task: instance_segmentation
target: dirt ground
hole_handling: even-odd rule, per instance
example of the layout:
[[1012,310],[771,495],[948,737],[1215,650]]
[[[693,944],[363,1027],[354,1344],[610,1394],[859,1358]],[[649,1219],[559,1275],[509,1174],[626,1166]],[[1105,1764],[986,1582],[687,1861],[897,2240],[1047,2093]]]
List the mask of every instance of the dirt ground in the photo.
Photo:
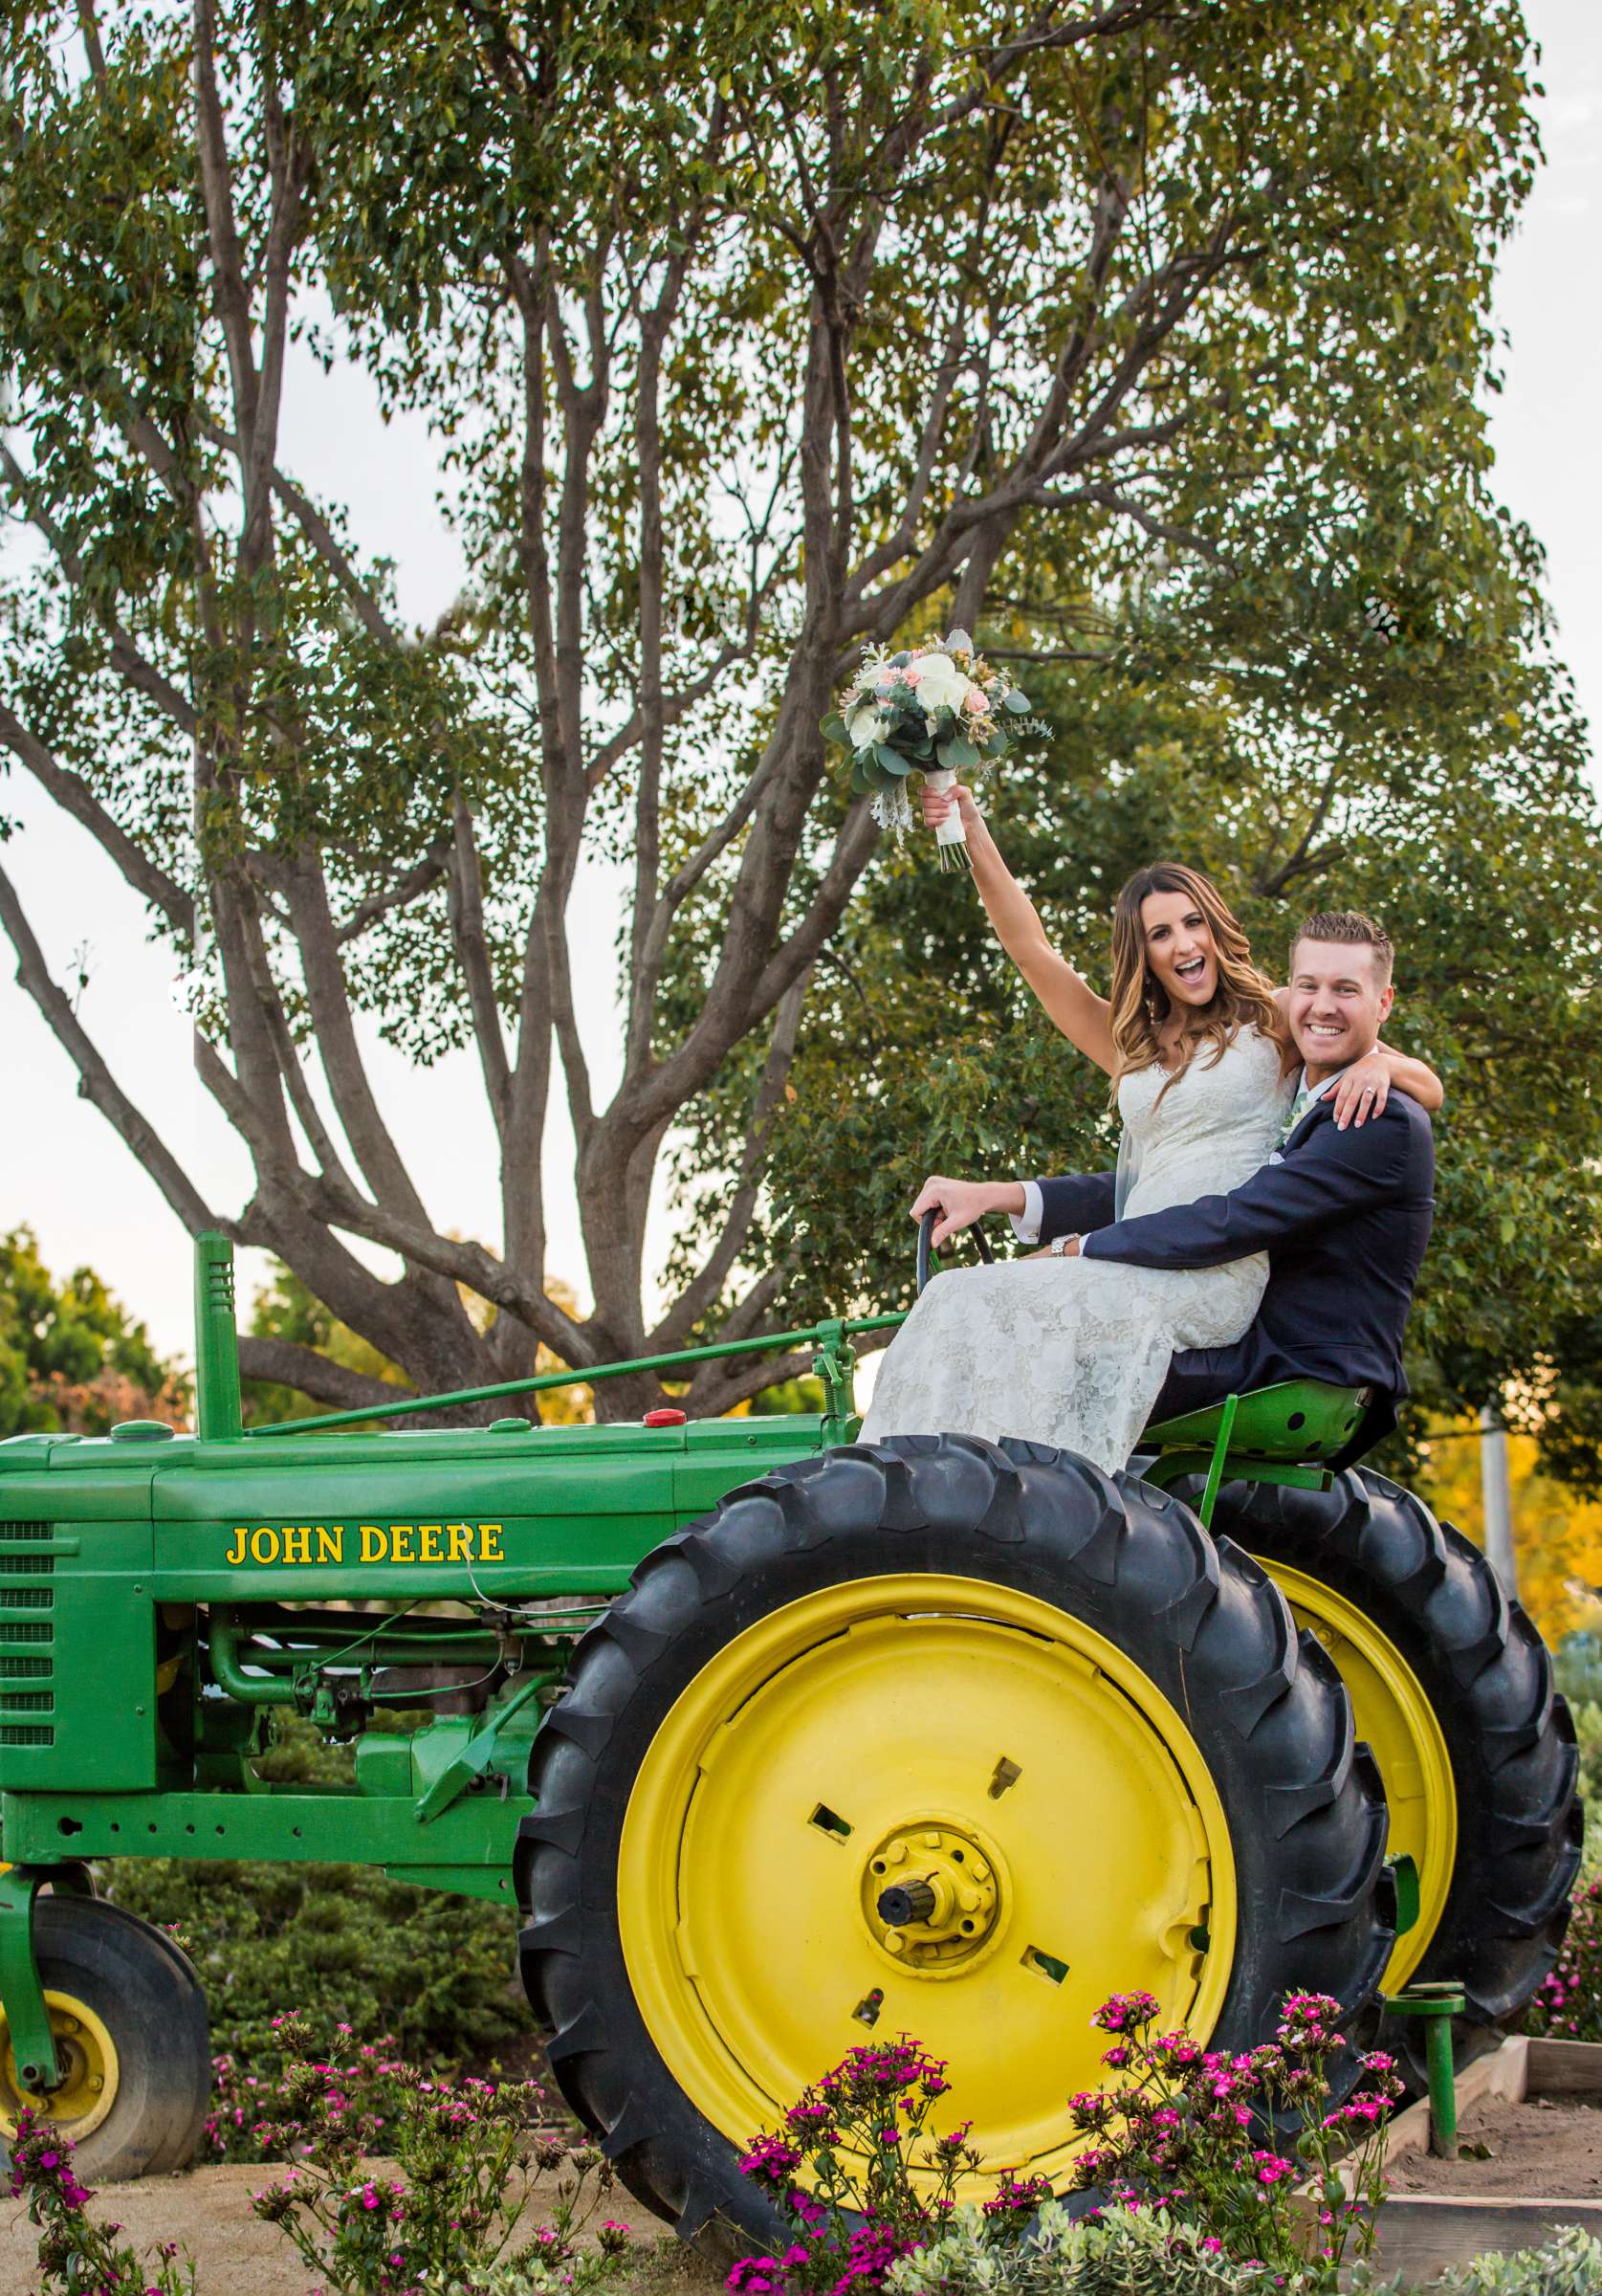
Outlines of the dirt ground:
[[1460,2197],[1589,2198],[1602,2197],[1602,2109],[1585,2104],[1540,2099],[1515,2105],[1491,2098],[1465,2109],[1459,2124],[1460,2141],[1488,2147],[1488,2158],[1464,2156],[1453,2163],[1421,2153],[1401,2155],[1388,2171],[1390,2188],[1397,2193],[1448,2195]]
[[[197,2296],[307,2296],[308,2276],[282,2232],[252,2215],[250,2198],[279,2173],[263,2165],[210,2168],[101,2190],[92,2205],[95,2216],[122,2224],[125,2238],[141,2250],[172,2239],[197,2265]],[[1487,2145],[1490,2156],[1449,2163],[1422,2154],[1403,2155],[1390,2170],[1391,2188],[1397,2193],[1451,2194],[1465,2197],[1602,2197],[1602,2108],[1542,2099],[1515,2106],[1492,2099],[1466,2109],[1459,2130],[1465,2143]],[[639,2263],[626,2283],[627,2296],[716,2296],[723,2276],[675,2242],[628,2196],[620,2194],[608,2209],[633,2227],[639,2241]],[[0,2202],[0,2296],[30,2296],[34,2287],[34,2234],[18,2205]],[[530,2230],[546,2218],[536,2202],[523,2219]]]
[[[282,2174],[274,2166],[222,2166],[100,2189],[90,2208],[95,2218],[122,2225],[122,2238],[141,2251],[171,2240],[195,2262],[197,2296],[307,2296],[310,2277],[282,2231],[252,2214],[250,2197]],[[605,2211],[630,2225],[638,2239],[639,2263],[625,2285],[628,2296],[715,2296],[723,2277],[681,2245],[627,2195],[620,2191]],[[0,2199],[0,2296],[28,2296],[38,2285],[34,2266],[36,2234],[18,2204]],[[546,2213],[532,2202],[522,2221],[529,2231],[546,2219]]]

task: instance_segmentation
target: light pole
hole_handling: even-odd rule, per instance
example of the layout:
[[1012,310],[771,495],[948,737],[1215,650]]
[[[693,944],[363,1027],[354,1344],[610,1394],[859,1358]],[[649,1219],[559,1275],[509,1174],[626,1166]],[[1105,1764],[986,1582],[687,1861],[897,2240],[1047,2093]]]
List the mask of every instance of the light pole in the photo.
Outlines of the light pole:
[[1516,1559],[1513,1536],[1511,1490],[1506,1431],[1499,1412],[1489,1403],[1481,1409],[1481,1456],[1485,1554],[1509,1598],[1517,1598]]

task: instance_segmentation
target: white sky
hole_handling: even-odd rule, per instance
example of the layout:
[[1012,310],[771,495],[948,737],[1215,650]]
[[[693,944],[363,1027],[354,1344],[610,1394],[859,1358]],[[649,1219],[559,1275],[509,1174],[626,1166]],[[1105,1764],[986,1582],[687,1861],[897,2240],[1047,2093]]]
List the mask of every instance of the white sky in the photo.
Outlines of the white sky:
[[[1602,223],[1602,12],[1592,0],[1525,0],[1527,18],[1544,50],[1542,122],[1547,161],[1498,284],[1498,320],[1510,339],[1493,427],[1501,497],[1546,542],[1560,640],[1593,727],[1602,725],[1602,438],[1591,403],[1602,364],[1602,317],[1581,282],[1593,276]],[[157,1192],[96,1110],[77,1098],[71,1066],[8,968],[0,982],[0,1043],[10,1117],[0,1137],[0,1230],[27,1222],[57,1274],[86,1262],[97,1269],[168,1351],[188,1355],[190,1327],[188,1243]],[[187,1027],[171,1001],[172,958],[144,939],[141,909],[90,839],[36,795],[19,768],[0,803],[26,822],[4,856],[58,979],[76,972],[75,951],[87,942],[91,978],[80,1010],[124,1088],[161,1128],[209,1201],[236,1211],[250,1183],[247,1159],[193,1078]],[[403,614],[426,623],[451,601],[461,584],[461,559],[433,509],[434,459],[420,423],[382,424],[362,378],[343,371],[327,380],[306,370],[286,402],[286,462],[314,491],[345,502],[360,541],[396,560]],[[474,1061],[466,1053],[419,1072],[379,1049],[374,1080],[430,1211],[445,1227],[497,1238],[494,1144]],[[611,1017],[613,901],[603,878],[575,903],[578,964],[591,1046],[617,1039]],[[571,1185],[571,1143],[554,1124],[547,1151],[554,1274],[582,1275]]]

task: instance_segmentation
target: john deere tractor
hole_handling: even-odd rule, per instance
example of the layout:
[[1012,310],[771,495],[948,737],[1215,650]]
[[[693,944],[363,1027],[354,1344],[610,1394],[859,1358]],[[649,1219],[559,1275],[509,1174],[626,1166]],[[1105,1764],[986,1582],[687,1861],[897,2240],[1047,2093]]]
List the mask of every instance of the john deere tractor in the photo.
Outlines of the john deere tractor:
[[[1109,1993],[1140,1986],[1210,2044],[1249,2046],[1296,1985],[1331,1993],[1356,2017],[1413,1977],[1460,1980],[1465,2040],[1514,2015],[1553,1963],[1579,1849],[1572,1734],[1537,1634],[1472,1548],[1390,1482],[1323,1465],[1345,1445],[1365,1399],[1309,1383],[1279,1387],[1149,1431],[1138,1471],[1113,1476],[1042,1445],[948,1437],[856,1443],[852,1338],[893,1318],[825,1322],[766,1344],[812,1344],[825,1402],[821,1414],[689,1424],[671,1409],[634,1424],[439,1424],[559,1382],[562,1374],[389,1407],[243,1430],[228,1243],[197,1241],[197,1434],[136,1421],[102,1440],[27,1435],[0,1446],[0,2113],[52,2114],[97,2179],[173,2166],[193,2148],[208,2088],[207,2007],[194,1969],[170,1940],[99,1894],[121,1856],[367,1861],[408,1882],[518,1904],[520,1971],[561,2089],[637,2195],[692,2239],[715,2221],[761,2232],[762,2207],[736,2172],[740,2145],[867,2030],[907,2031],[946,2059],[987,2175],[1068,2173],[1064,2095],[1099,2078],[1091,2013]],[[354,1744],[354,1782],[319,1791],[264,1783],[256,1766],[282,1713]],[[679,1373],[743,1341],[582,1374]],[[453,1708],[406,1734],[370,1727],[383,1706]]]

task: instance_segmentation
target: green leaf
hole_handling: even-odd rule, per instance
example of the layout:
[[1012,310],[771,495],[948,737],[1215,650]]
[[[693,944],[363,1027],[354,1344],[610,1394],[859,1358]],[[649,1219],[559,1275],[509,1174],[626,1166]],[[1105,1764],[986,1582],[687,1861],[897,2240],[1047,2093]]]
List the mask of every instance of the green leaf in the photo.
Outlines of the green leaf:
[[964,737],[955,737],[937,745],[937,752],[941,765],[960,772],[970,770],[980,762],[980,751]]
[[873,749],[875,762],[885,773],[894,778],[904,777],[911,769],[911,761],[888,744],[880,743]]
[[1015,687],[1009,690],[1003,697],[1003,705],[1008,711],[1018,715],[1027,714],[1031,706],[1027,698],[1020,690]]

